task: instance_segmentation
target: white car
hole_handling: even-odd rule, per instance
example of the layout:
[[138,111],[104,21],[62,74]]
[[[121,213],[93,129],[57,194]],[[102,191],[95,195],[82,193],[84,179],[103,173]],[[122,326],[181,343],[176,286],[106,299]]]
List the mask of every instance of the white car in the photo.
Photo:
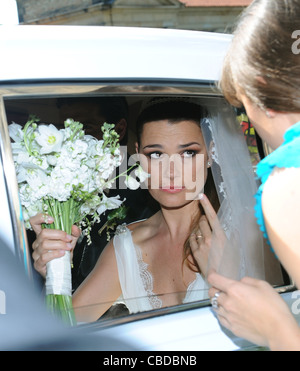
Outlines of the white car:
[[[1,59],[0,64],[0,222],[0,262],[0,349],[76,349],[174,351],[228,350],[259,349],[254,345],[236,337],[221,327],[211,307],[209,299],[202,301],[130,315],[100,320],[94,323],[81,325],[76,328],[68,329],[50,318],[33,287],[37,278],[32,267],[30,248],[23,223],[8,131],[8,126],[11,122],[24,123],[30,113],[40,116],[43,121],[55,123],[59,121],[58,100],[74,97],[121,97],[126,99],[132,124],[145,100],[151,97],[177,96],[198,98],[211,104],[218,104],[224,100],[216,87],[225,53],[231,40],[231,36],[223,34],[173,30],[101,27],[47,26],[1,26],[0,31]],[[197,362],[196,352],[181,358],[153,355],[143,358],[108,358],[103,360],[103,364],[126,365],[146,364],[150,365],[188,364],[193,365]],[[299,312],[297,299],[298,294],[289,278],[284,274],[282,285],[277,288],[296,316]],[[263,155],[267,148],[256,136],[257,144],[248,144],[254,162]],[[131,123],[128,141],[129,149],[134,140],[134,127]],[[249,126],[247,134],[255,135]]]

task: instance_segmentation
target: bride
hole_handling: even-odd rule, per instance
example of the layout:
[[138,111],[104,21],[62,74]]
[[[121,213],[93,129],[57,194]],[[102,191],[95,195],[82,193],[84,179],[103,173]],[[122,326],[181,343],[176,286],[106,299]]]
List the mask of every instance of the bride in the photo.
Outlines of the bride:
[[[222,253],[226,247],[224,241],[229,241],[234,230],[235,214],[228,204],[224,198],[221,210],[225,205],[227,221],[217,217],[219,203],[210,168],[217,165],[216,149],[207,144],[204,126],[200,125],[206,114],[200,105],[184,100],[157,99],[151,102],[138,118],[136,148],[142,166],[150,175],[147,186],[151,195],[160,205],[160,210],[149,219],[118,227],[116,235],[108,244],[101,255],[94,269],[73,295],[73,304],[78,321],[95,321],[115,302],[124,302],[131,313],[153,309],[208,298],[205,275],[209,265],[213,266],[213,257],[209,254],[213,241],[222,241]],[[49,258],[49,247],[62,255],[65,249],[71,249],[81,233],[73,226],[73,236],[66,236],[65,232],[46,229],[40,232],[34,245],[35,253],[35,260],[40,259],[45,263],[40,273],[45,275],[45,265]],[[43,219],[40,213],[31,220],[32,228],[37,232]],[[235,257],[240,262],[242,253],[238,251]],[[223,259],[219,257],[218,264]]]

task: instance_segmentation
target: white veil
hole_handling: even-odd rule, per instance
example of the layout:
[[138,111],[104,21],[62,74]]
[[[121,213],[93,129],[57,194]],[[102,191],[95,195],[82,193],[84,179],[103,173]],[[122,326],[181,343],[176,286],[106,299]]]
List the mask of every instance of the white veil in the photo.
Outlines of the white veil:
[[233,111],[221,98],[217,106],[208,107],[209,111],[208,117],[202,120],[201,125],[203,135],[208,149],[212,150],[212,172],[220,202],[220,208],[218,212],[218,221],[223,228],[227,238],[220,239],[215,232],[214,226],[209,261],[208,272],[212,269],[229,278],[238,280],[245,276],[249,276],[259,279],[265,279],[264,258],[264,242],[262,234],[258,227],[254,213],[255,200],[254,196],[257,190],[255,176],[246,142]]

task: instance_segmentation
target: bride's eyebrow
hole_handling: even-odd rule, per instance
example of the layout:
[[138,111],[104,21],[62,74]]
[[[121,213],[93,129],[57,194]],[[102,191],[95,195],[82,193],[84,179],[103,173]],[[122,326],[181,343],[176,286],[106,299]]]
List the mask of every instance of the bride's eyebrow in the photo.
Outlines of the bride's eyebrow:
[[144,147],[143,148],[143,149],[152,148],[157,148],[161,149],[164,147],[162,145],[158,144],[150,144],[152,145],[148,145]]
[[[200,147],[201,147],[201,144],[197,142],[190,142],[190,143],[179,145],[178,148],[182,149],[187,148],[191,146],[196,145]],[[163,149],[163,146],[159,144],[151,144],[149,145],[148,145],[144,147],[143,146],[143,150],[150,148]]]
[[190,147],[190,146],[197,145],[201,147],[201,144],[197,142],[190,142],[192,143],[182,144],[184,145],[179,145],[178,148],[182,149]]

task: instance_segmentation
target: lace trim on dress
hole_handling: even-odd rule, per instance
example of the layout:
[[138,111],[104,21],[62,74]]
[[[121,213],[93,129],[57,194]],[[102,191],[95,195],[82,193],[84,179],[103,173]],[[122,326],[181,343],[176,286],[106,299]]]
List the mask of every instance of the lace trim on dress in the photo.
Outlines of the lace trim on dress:
[[[131,239],[131,246],[134,248],[135,252],[136,261],[140,279],[143,287],[147,296],[148,302],[152,309],[158,309],[163,307],[163,302],[153,291],[154,284],[154,280],[152,275],[148,269],[149,265],[144,262],[141,248],[133,243],[132,238]],[[183,303],[202,299],[204,298],[194,297],[194,291],[199,283],[203,281],[201,275],[198,273],[196,273],[196,279],[189,283],[186,293],[185,297],[182,302]],[[131,238],[131,232],[128,228],[126,224],[118,226],[115,233],[116,235],[120,235],[125,233],[129,233]],[[205,289],[201,285],[201,290]],[[200,290],[198,288],[197,292]]]
[[135,244],[136,253],[140,274],[141,279],[151,305],[153,309],[157,309],[162,308],[162,300],[158,298],[158,296],[153,293],[153,279],[152,275],[148,270],[148,264],[147,264],[143,261],[141,249],[137,246]]
[[[153,292],[153,277],[151,273],[149,272],[148,268],[148,264],[143,261],[141,249],[137,246],[135,246],[138,263],[141,277],[143,285],[148,296],[150,302],[153,308],[153,309],[157,309],[162,308],[163,304],[162,300]],[[193,281],[190,282],[186,291],[186,294],[182,302],[183,303],[189,302],[189,298],[191,293],[194,289],[198,279],[199,273],[198,273]]]

